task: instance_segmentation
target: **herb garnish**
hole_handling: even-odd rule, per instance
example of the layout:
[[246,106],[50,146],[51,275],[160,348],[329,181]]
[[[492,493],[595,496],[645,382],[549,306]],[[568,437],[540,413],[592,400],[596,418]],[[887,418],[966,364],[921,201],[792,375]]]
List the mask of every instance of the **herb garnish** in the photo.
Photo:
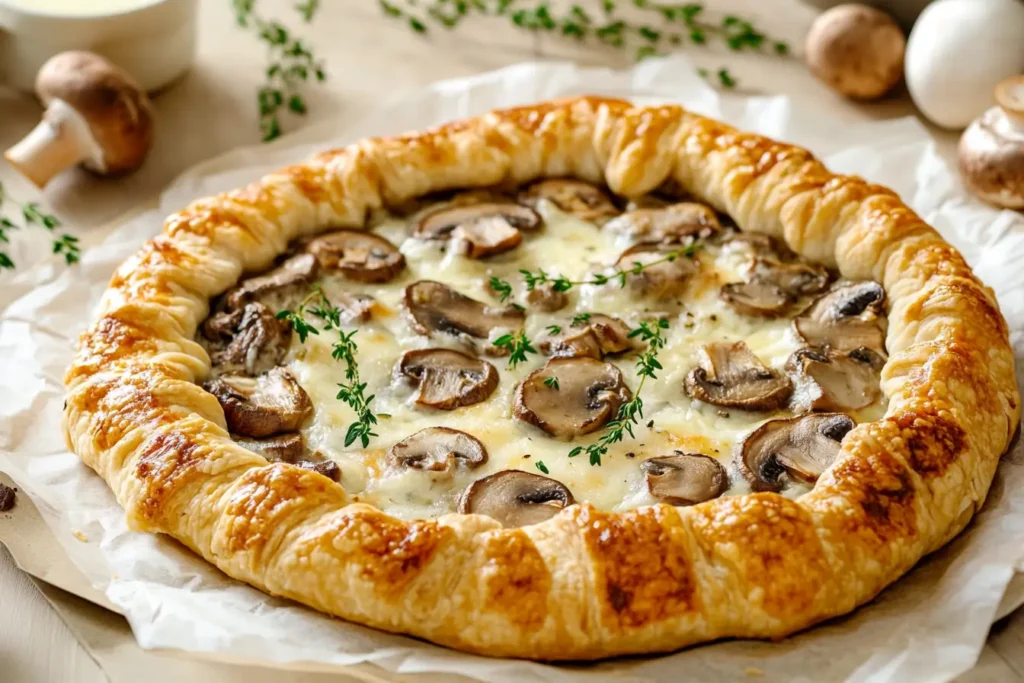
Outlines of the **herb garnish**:
[[[44,212],[36,202],[20,203],[7,195],[2,184],[0,184],[0,211],[5,203],[12,204],[17,208],[24,225],[20,225],[0,212],[0,243],[10,243],[9,232],[31,226],[39,226],[52,233],[57,228],[61,226],[61,222],[56,216]],[[52,238],[52,253],[61,254],[68,265],[78,262],[81,255],[78,238],[68,233],[63,233]],[[0,269],[14,269],[16,265],[8,253],[0,250]]]
[[295,311],[283,310],[276,314],[276,318],[290,322],[301,343],[305,342],[309,335],[319,335],[320,330],[306,319],[307,313],[323,322],[322,331],[337,331],[339,339],[332,344],[332,356],[335,360],[344,362],[346,383],[338,383],[339,391],[336,397],[351,407],[356,414],[356,421],[350,424],[346,433],[345,446],[349,447],[358,439],[364,448],[368,447],[371,438],[378,435],[372,431],[378,421],[371,408],[375,395],[365,396],[367,383],[361,382],[355,357],[358,347],[354,339],[358,330],[346,333],[341,326],[341,310],[332,304],[318,285],[314,285],[313,290],[300,304]]
[[549,470],[543,461],[535,461],[535,465],[537,469],[546,475],[550,474]]
[[544,384],[548,387],[553,389],[557,391],[560,389],[559,381],[556,376],[550,376],[544,380]]
[[511,297],[512,293],[512,287],[508,282],[493,275],[489,280],[489,285],[492,291],[496,293],[499,297],[499,301],[503,303]]
[[507,349],[510,353],[508,367],[513,370],[518,364],[527,360],[527,353],[537,354],[537,352],[526,335],[525,331],[521,330],[517,335],[509,334],[501,335],[491,343],[494,347]]
[[635,439],[633,425],[638,424],[643,417],[643,401],[640,395],[647,378],[657,379],[655,372],[663,367],[657,359],[657,354],[665,346],[666,340],[661,332],[669,327],[667,319],[660,319],[655,322],[644,322],[628,333],[630,338],[638,337],[648,344],[647,350],[638,357],[636,374],[641,379],[631,399],[621,405],[615,419],[606,425],[604,432],[596,443],[585,446],[577,446],[570,451],[568,457],[574,457],[585,452],[589,456],[590,465],[601,465],[601,459],[608,451],[610,445],[624,440],[626,434]]

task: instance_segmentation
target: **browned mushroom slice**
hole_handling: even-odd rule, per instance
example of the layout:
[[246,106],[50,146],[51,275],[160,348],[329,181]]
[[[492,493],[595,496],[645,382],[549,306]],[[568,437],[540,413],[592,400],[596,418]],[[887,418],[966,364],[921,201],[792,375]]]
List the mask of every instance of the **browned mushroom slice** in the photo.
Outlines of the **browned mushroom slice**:
[[502,216],[484,218],[460,225],[454,229],[451,234],[452,242],[458,245],[459,251],[471,258],[481,258],[502,253],[513,249],[522,242],[522,233],[510,225]]
[[259,303],[250,303],[237,315],[220,318],[214,326],[222,334],[228,333],[229,325],[237,319],[237,325],[231,333],[230,340],[222,351],[213,353],[211,359],[215,365],[232,372],[243,372],[251,376],[255,376],[279,365],[286,355],[291,342],[291,329],[287,322],[277,319],[270,309]]
[[830,411],[857,410],[868,406],[875,402],[881,394],[880,383],[880,373],[885,361],[877,353],[866,348],[858,348],[847,354],[839,354],[829,351],[825,352],[814,349],[799,349],[787,360],[787,368],[796,376],[798,388],[795,395],[795,406],[801,410]]
[[413,319],[413,326],[418,334],[428,335],[436,331],[455,335],[464,334],[485,340],[493,328],[516,330],[522,327],[525,317],[523,313],[514,307],[488,307],[483,303],[462,294],[439,282],[423,280],[412,284],[404,290],[403,302]]
[[396,468],[406,468],[431,472],[437,474],[450,474],[454,467],[475,468],[486,462],[488,457],[487,450],[479,440],[466,432],[443,427],[431,427],[419,431],[393,445],[387,453],[387,465]]
[[413,235],[419,239],[436,240],[456,239],[467,245],[465,252],[471,257],[476,258],[499,253],[514,248],[522,241],[520,230],[535,230],[541,226],[541,217],[531,208],[512,202],[480,202],[460,205],[449,205],[430,212],[421,217],[414,229]]
[[241,446],[262,456],[272,462],[288,462],[293,463],[302,459],[306,451],[304,440],[301,434],[296,431],[262,439],[250,439],[233,436],[234,440]]
[[646,267],[639,273],[627,273],[627,281],[633,291],[642,296],[651,296],[657,298],[672,297],[681,293],[690,277],[699,270],[699,263],[697,259],[682,252],[678,245],[658,244],[645,243],[633,246],[622,253],[616,263],[618,268],[628,271],[639,263]]
[[372,295],[344,291],[337,293],[332,293],[330,297],[331,302],[341,310],[341,319],[346,322],[368,322],[372,317],[374,308],[377,302]]
[[789,311],[794,302],[793,297],[776,285],[760,277],[756,277],[749,281],[724,284],[720,291],[720,298],[734,310],[742,315],[767,318],[779,317]]
[[885,356],[885,333],[887,325],[884,315],[885,292],[881,285],[872,281],[863,281],[839,286],[817,299],[809,309],[793,321],[799,336],[811,346],[829,349],[841,353],[847,353],[862,346]]
[[537,285],[526,293],[526,301],[532,307],[544,312],[555,312],[565,307],[568,302],[568,297],[564,292],[556,290],[551,282]]
[[770,420],[748,435],[742,444],[738,465],[739,470],[750,483],[754,491],[780,491],[786,483],[784,475],[812,484],[834,461],[838,454],[842,440],[854,426],[854,421],[842,413],[813,413],[793,418]]
[[246,377],[238,375],[223,375],[204,384],[204,388],[215,396],[223,408],[228,426],[232,432],[256,438],[262,438],[285,432],[296,431],[313,412],[312,403],[308,395],[289,373],[281,368],[275,368],[257,378]]
[[672,455],[651,458],[640,464],[649,493],[654,497],[674,506],[689,506],[719,497],[728,487],[728,477],[724,468],[715,458],[702,454],[677,452]]
[[613,365],[590,358],[553,358],[542,368],[535,371],[520,383],[515,392],[514,413],[518,419],[535,425],[554,437],[570,438],[598,430],[616,415],[622,403],[630,399],[631,392],[624,382],[621,372]]
[[756,258],[752,270],[755,278],[762,278],[776,285],[783,291],[794,296],[816,294],[822,292],[827,288],[830,278],[828,270],[822,266],[800,262],[786,263],[770,258]]
[[532,184],[521,193],[519,197],[521,202],[532,205],[540,199],[546,199],[551,202],[560,210],[585,221],[599,221],[614,217],[620,213],[611,199],[603,190],[589,183],[577,180],[563,178],[543,180]]
[[707,237],[721,231],[721,225],[714,210],[705,205],[691,202],[681,202],[661,208],[643,208],[627,212],[605,224],[604,228],[614,233],[626,236],[635,242],[681,242],[690,237]]
[[518,470],[503,470],[478,480],[466,488],[459,500],[458,511],[463,514],[479,514],[491,517],[507,528],[526,526],[543,522],[576,502],[572,494],[562,483],[547,477]]
[[743,341],[733,343],[717,343],[707,344],[702,347],[703,355],[700,366],[693,369],[684,379],[684,389],[691,398],[715,405],[753,411],[765,411],[776,410],[785,404],[792,392],[792,384],[788,377],[767,367],[752,353]]
[[457,351],[446,349],[411,350],[403,354],[395,372],[414,381],[418,387],[416,403],[443,410],[450,410],[478,403],[487,399],[496,388],[499,380],[497,370],[489,363]]
[[318,265],[316,259],[307,254],[300,254],[285,261],[277,267],[263,275],[246,279],[227,293],[225,299],[228,310],[237,310],[251,302],[263,302],[275,310],[287,308],[304,297],[308,291],[308,286],[317,279]]
[[544,354],[556,357],[588,357],[600,359],[606,355],[624,352],[633,348],[633,343],[629,337],[630,329],[624,322],[617,318],[600,314],[589,314],[584,318],[577,318],[567,327],[560,327],[558,331],[539,338],[538,347]]
[[327,459],[319,453],[314,453],[312,459],[303,460],[293,463],[297,466],[320,474],[336,482],[340,482],[341,478],[341,470],[337,463],[332,460]]
[[322,235],[308,242],[306,249],[312,254],[323,269],[340,272],[349,279],[360,282],[379,283],[390,281],[405,268],[405,258],[395,246],[385,238],[364,230],[342,229]]

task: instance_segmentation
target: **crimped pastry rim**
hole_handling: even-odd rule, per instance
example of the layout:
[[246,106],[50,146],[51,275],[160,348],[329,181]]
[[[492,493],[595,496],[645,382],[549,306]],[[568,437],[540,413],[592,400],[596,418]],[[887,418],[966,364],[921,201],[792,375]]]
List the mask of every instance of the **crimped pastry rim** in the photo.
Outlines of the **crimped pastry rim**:
[[[66,379],[65,425],[70,446],[111,487],[134,529],[171,535],[238,580],[352,621],[487,655],[563,660],[666,651],[724,637],[777,638],[856,608],[960,532],[982,503],[1021,414],[1008,332],[992,292],[978,281],[960,255],[886,188],[829,172],[806,150],[742,132],[673,105],[636,107],[623,100],[581,97],[493,112],[417,134],[365,140],[273,173],[245,188],[198,201],[167,219],[164,230],[117,270],[101,304],[99,319],[84,333]],[[875,279],[886,288],[890,324],[881,386],[889,401],[885,418],[857,426],[844,441],[840,457],[811,492],[794,501],[770,492],[723,498],[685,509],[661,505],[612,514],[579,504],[532,528],[504,529],[482,515],[449,515],[433,521],[403,522],[365,504],[349,504],[342,486],[302,468],[267,461],[230,441],[219,402],[198,386],[211,367],[205,351],[192,339],[212,297],[234,284],[243,272],[266,268],[293,238],[327,227],[363,227],[368,213],[432,191],[522,182],[557,175],[606,182],[615,194],[637,197],[671,179],[748,230],[779,236],[796,252],[855,279]]]

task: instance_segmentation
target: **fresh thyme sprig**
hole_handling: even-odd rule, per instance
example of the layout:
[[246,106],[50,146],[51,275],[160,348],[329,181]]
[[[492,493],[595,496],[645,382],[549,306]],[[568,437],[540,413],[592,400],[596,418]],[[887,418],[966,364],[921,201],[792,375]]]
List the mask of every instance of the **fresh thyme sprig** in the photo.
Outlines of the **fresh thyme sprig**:
[[500,336],[492,342],[492,345],[499,348],[507,349],[510,352],[508,365],[509,369],[514,369],[518,364],[527,360],[527,353],[536,354],[537,352],[526,335],[525,331],[521,330],[517,335],[507,334]]
[[640,355],[637,361],[637,375],[640,381],[631,399],[621,405],[615,419],[608,423],[598,441],[587,446],[577,446],[570,451],[568,457],[574,457],[586,452],[592,466],[601,465],[602,456],[606,455],[611,445],[623,441],[627,433],[631,438],[635,438],[633,428],[643,417],[643,402],[641,393],[647,378],[657,379],[655,372],[663,368],[657,358],[658,353],[665,345],[666,341],[662,333],[669,325],[667,320],[661,318],[655,322],[644,322],[628,333],[630,338],[638,337],[648,344],[646,351]]
[[489,285],[492,291],[499,297],[499,301],[503,303],[507,301],[512,296],[512,288],[510,283],[495,276],[489,278]]
[[[317,59],[303,39],[292,34],[286,26],[276,20],[265,18],[255,12],[255,0],[232,0],[237,24],[241,27],[253,30],[261,41],[268,45],[268,64],[264,75],[266,80],[258,92],[258,101],[262,139],[266,142],[279,137],[282,132],[280,115],[284,109],[298,115],[306,114],[308,107],[300,87],[312,79],[322,83],[326,78],[323,62]],[[294,7],[306,23],[311,22],[320,6],[319,0],[303,0]]]
[[[61,226],[61,222],[56,216],[44,212],[37,202],[20,203],[7,195],[2,184],[0,184],[0,210],[1,212],[5,203],[15,205],[25,225],[19,225],[15,221],[0,213],[0,243],[10,243],[10,237],[9,232],[23,227],[36,226],[42,227],[51,233]],[[61,233],[52,238],[52,252],[63,256],[68,265],[78,262],[81,255],[78,238],[67,233]],[[13,269],[17,266],[6,251],[0,251],[0,269]]]
[[360,381],[358,365],[355,357],[358,347],[354,339],[358,330],[345,333],[341,325],[341,310],[331,303],[319,286],[314,285],[313,289],[294,311],[289,309],[279,311],[275,317],[289,322],[303,344],[310,335],[319,335],[321,330],[307,320],[307,313],[323,322],[322,331],[336,331],[339,339],[332,344],[332,357],[337,361],[344,362],[346,383],[338,383],[339,391],[336,398],[350,406],[356,415],[356,421],[350,424],[346,433],[345,446],[349,447],[358,439],[364,448],[368,447],[371,438],[378,436],[373,430],[378,421],[372,410],[374,395],[366,396],[367,383]]

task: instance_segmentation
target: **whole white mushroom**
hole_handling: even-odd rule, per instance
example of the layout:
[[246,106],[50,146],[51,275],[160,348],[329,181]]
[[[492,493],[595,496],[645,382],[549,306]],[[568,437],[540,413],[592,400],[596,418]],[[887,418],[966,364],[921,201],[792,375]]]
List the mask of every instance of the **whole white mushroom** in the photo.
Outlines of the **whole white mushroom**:
[[958,166],[965,184],[978,197],[997,206],[1012,209],[1024,209],[1024,75],[1003,80],[996,88],[995,95],[999,105],[989,109],[971,124],[961,137],[958,149]]

